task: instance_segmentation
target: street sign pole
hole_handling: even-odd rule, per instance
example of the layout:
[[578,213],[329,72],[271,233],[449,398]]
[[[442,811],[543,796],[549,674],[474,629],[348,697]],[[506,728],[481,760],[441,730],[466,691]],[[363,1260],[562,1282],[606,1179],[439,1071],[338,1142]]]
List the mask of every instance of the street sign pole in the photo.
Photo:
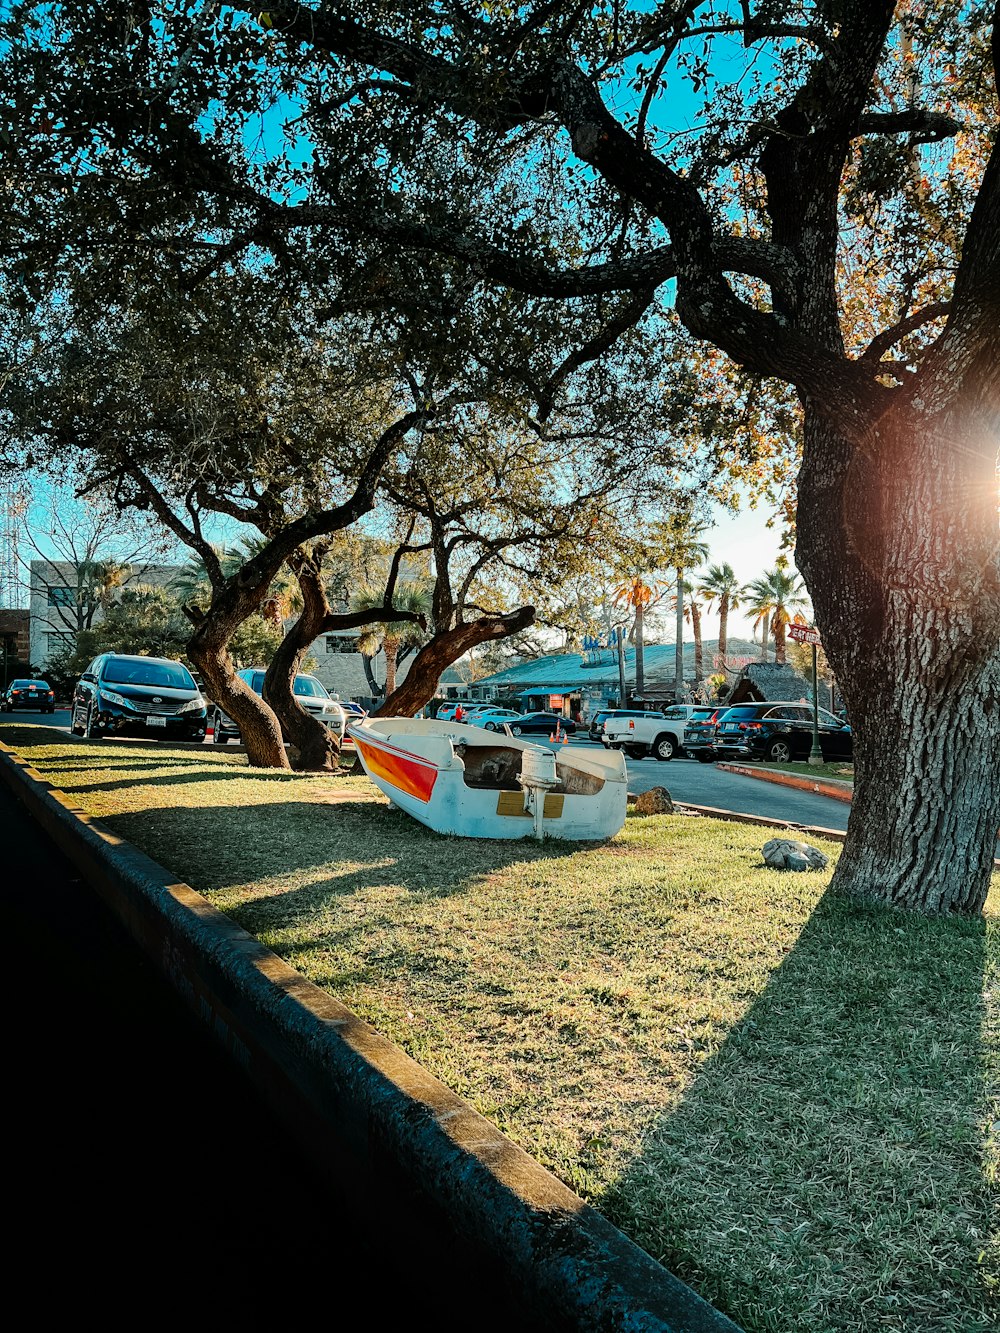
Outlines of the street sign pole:
[[810,765],[822,765],[823,757],[819,742],[818,703],[818,679],[817,656],[817,644],[812,642],[812,675],[813,711],[812,744],[808,760]]

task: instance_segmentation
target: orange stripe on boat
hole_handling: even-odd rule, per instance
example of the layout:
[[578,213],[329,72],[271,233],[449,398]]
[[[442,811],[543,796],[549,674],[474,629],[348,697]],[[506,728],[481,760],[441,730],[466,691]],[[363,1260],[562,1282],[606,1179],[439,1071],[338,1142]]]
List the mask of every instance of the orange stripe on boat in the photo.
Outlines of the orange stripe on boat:
[[361,740],[355,735],[355,742],[370,773],[380,777],[400,790],[424,802],[429,801],[437,778],[437,769],[401,754],[394,754]]

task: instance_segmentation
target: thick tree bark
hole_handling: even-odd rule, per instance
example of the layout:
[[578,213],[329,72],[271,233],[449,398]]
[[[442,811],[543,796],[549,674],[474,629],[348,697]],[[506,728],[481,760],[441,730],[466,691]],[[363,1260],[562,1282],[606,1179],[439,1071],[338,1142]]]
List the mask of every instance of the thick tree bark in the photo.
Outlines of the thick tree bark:
[[298,619],[283,638],[265,675],[263,696],[276,715],[293,749],[293,767],[305,771],[337,771],[339,767],[340,743],[330,729],[303,708],[295,697],[293,685],[305,653],[322,631],[330,611],[321,575],[321,557],[299,555],[290,560],[302,594],[303,608]]
[[957,400],[948,413],[929,420],[917,410],[888,414],[875,423],[866,446],[852,446],[815,414],[807,411],[805,459],[799,484],[796,562],[807,582],[828,657],[848,708],[854,732],[855,789],[846,843],[832,884],[835,890],[926,912],[980,913],[988,891],[1000,824],[1000,770],[995,753],[1000,719],[1000,580],[998,566],[996,447],[974,402]]
[[374,711],[381,716],[415,716],[434,696],[442,673],[468,651],[482,643],[502,639],[522,630],[534,622],[535,610],[534,606],[524,606],[504,615],[487,615],[474,622],[463,624],[438,633],[418,651],[403,683]]
[[692,629],[694,644],[694,662],[695,682],[696,686],[700,686],[704,676],[703,649],[701,622],[701,609],[697,602],[692,599],[691,604]]
[[265,702],[237,677],[227,646],[235,631],[251,612],[242,610],[242,599],[236,598],[227,615],[204,616],[197,625],[187,647],[188,655],[203,676],[209,697],[237,723],[251,767],[288,769],[290,765],[277,719]]

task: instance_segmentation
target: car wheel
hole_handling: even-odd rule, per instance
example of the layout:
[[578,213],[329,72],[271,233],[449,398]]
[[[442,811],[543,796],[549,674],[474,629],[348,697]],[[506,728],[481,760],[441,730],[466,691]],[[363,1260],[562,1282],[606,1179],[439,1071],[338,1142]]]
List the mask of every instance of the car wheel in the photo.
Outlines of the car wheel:
[[79,710],[75,704],[71,712],[71,724],[70,733],[81,738],[84,734],[84,729],[79,723],[77,719]]
[[657,760],[664,761],[671,761],[676,753],[677,747],[673,737],[669,735],[662,735],[654,742],[654,753]]
[[771,743],[767,751],[767,758],[774,763],[789,763],[791,759],[791,748],[789,742],[779,740]]
[[103,733],[100,729],[94,722],[92,706],[88,706],[85,724],[83,734],[87,739],[102,739]]
[[514,736],[520,736],[522,733],[522,727],[515,725],[511,727],[511,731]]
[[493,722],[485,722],[485,729],[494,732],[498,730],[497,724]]
[[217,711],[213,720],[213,742],[219,744],[227,743],[228,739],[222,732],[220,715]]
[[714,756],[711,752],[699,751],[696,756],[699,762],[706,763],[710,763],[714,761]]

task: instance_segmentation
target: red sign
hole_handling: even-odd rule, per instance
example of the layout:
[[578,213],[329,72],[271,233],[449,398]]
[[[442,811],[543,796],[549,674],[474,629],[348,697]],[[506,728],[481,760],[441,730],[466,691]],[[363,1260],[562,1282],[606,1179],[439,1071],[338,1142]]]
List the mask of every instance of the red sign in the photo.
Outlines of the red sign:
[[793,623],[787,626],[788,636],[797,642],[817,645],[821,645],[821,637],[819,631],[813,627]]

